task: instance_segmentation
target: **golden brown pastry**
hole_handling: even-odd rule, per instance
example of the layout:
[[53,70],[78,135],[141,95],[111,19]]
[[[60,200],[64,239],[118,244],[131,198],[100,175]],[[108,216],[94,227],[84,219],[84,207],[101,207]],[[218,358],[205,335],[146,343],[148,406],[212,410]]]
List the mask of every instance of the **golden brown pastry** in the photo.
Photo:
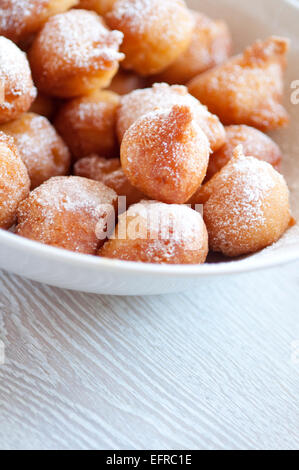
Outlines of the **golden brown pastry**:
[[224,64],[193,79],[189,85],[189,92],[206,105],[211,112],[216,114],[225,125],[238,124],[246,124],[257,128],[263,131],[267,131],[285,126],[289,121],[288,115],[282,104],[283,92],[283,73],[286,63],[286,57],[289,43],[286,38],[271,37],[265,41],[258,41],[246,49],[244,53],[231,59]]
[[94,153],[107,157],[112,157],[119,154],[119,146],[116,134],[116,114],[119,103],[119,96],[112,92],[104,90],[96,90],[84,96],[73,99],[67,102],[60,109],[55,120],[55,127],[63,138],[75,159],[79,159]]
[[55,14],[64,12],[79,3],[78,0],[0,0],[0,34],[7,37],[17,43],[25,43],[34,33],[38,32],[48,19]]
[[222,147],[211,155],[207,175],[207,179],[209,179],[226,165],[231,158],[234,150],[239,145],[243,145],[243,150],[245,155],[249,155],[269,163],[276,169],[279,171],[280,169],[282,158],[282,152],[278,145],[268,136],[255,128],[244,125],[234,125],[225,127],[226,133],[226,142]]
[[99,14],[100,15],[104,15],[109,12],[112,8],[116,0],[79,0],[78,8],[84,9],[87,10],[92,10]]
[[226,166],[207,183],[205,189],[204,218],[208,231],[210,249],[216,252],[220,252],[227,256],[232,257],[253,253],[273,244],[283,235],[290,225],[291,219],[289,195],[289,191],[283,176],[274,169],[270,164],[252,157],[244,156],[241,145],[234,151],[234,156]]
[[181,205],[169,205],[154,201],[142,201],[141,203],[131,206],[128,211],[120,216],[118,225],[114,234],[99,251],[99,256],[129,261],[160,264],[200,264],[205,262],[208,252],[208,238],[206,228],[201,215],[187,206]]
[[30,68],[26,56],[12,41],[4,37],[0,37],[0,124],[13,120],[29,109],[36,97],[37,93],[33,83]]
[[103,21],[96,13],[84,10],[69,10],[71,11],[51,17],[35,39],[29,53],[30,62],[35,83],[40,91],[47,94],[63,98],[67,98],[79,96],[89,92],[94,89],[107,87],[117,72],[119,62],[124,57],[118,51],[123,36],[121,32],[108,30]]
[[127,207],[140,201],[146,197],[137,189],[133,187],[123,171],[119,158],[114,158],[108,159],[94,155],[78,160],[74,166],[74,175],[100,181],[115,191],[118,195],[126,198],[126,207]]
[[57,106],[57,101],[50,97],[41,93],[38,93],[36,98],[32,104],[29,111],[33,113],[41,115],[45,117],[50,120],[52,119],[55,113]]
[[20,202],[28,196],[30,188],[30,181],[27,170],[18,153],[17,149],[13,143],[13,140],[1,132],[0,133],[0,229],[8,229],[15,223],[17,209]]
[[191,108],[197,122],[206,135],[210,143],[211,150],[214,151],[221,147],[225,141],[225,131],[223,126],[217,116],[213,115],[193,97],[189,94],[187,88],[183,86],[170,86],[164,83],[158,83],[149,88],[141,90],[137,90],[121,98],[120,106],[118,111],[117,126],[117,130],[119,141],[121,142],[125,133],[135,121],[147,113],[156,109],[167,110],[174,105],[186,105]]
[[32,113],[25,113],[16,120],[1,126],[0,130],[12,137],[20,155],[28,171],[31,182],[31,188],[34,189],[45,181],[54,176],[66,175],[70,167],[70,152],[60,136],[56,133],[55,129],[45,117]]
[[166,82],[172,84],[185,84],[198,75],[226,61],[231,54],[232,48],[232,39],[227,24],[223,21],[218,20],[214,21],[208,17],[198,12],[193,12],[195,20],[195,28],[193,33],[192,40],[187,50],[172,64],[163,72],[156,77],[156,82]]
[[18,224],[16,228],[16,233],[21,236],[48,245],[80,253],[95,254],[100,246],[104,243],[106,225],[116,217],[114,209],[117,197],[116,192],[99,182],[73,176],[65,177],[53,177],[30,193],[29,197],[22,202],[18,210]]
[[131,184],[149,197],[163,202],[176,204],[185,203],[195,192],[201,184],[206,175],[210,151],[210,147],[208,139],[197,123],[193,116],[192,111],[188,106],[177,105],[165,111],[157,110],[142,117],[129,128],[124,137],[121,147],[121,159],[122,167]]
[[140,75],[145,76],[152,75],[160,72],[165,69],[181,55],[186,50],[190,43],[194,27],[194,19],[183,0],[118,0],[114,5],[112,10],[106,16],[106,20],[110,28],[122,31],[124,35],[124,40],[120,50],[125,54],[125,59],[123,63],[123,67],[129,70],[133,70]]
[[119,95],[125,95],[135,90],[145,88],[146,84],[146,80],[142,77],[141,77],[134,73],[120,69],[113,79],[108,89],[109,90],[118,94]]

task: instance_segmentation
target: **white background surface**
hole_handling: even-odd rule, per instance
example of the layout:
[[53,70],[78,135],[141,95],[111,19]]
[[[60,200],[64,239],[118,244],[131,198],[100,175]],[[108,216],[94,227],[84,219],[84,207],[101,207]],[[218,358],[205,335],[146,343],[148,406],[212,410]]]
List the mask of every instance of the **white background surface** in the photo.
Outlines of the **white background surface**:
[[6,347],[6,364],[0,367],[0,447],[6,449],[16,448],[63,449],[75,448],[130,449],[265,449],[294,449],[299,447],[299,356],[295,353],[293,341],[299,342],[299,263],[272,270],[204,282],[196,292],[154,297],[112,297],[82,294],[39,285],[2,273],[0,279],[0,336]]

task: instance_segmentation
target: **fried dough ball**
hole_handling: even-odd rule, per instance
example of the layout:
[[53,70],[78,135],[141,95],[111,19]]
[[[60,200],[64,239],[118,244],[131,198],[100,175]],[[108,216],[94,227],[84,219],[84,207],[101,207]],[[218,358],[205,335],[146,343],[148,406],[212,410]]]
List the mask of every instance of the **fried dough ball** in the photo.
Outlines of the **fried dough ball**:
[[186,51],[171,65],[166,70],[156,77],[156,82],[166,82],[172,84],[185,84],[198,75],[226,61],[231,54],[232,46],[232,40],[230,32],[226,23],[222,21],[214,21],[208,17],[198,12],[193,12],[196,23],[191,43]]
[[193,195],[205,177],[207,169],[210,151],[208,139],[197,123],[190,108],[186,106],[175,105],[170,110],[157,110],[144,116],[135,122],[125,134],[121,147],[121,159],[122,167],[131,184],[149,197],[167,203],[184,203]]
[[208,180],[224,167],[232,157],[234,149],[239,145],[243,146],[244,155],[249,155],[269,163],[279,172],[282,159],[282,153],[280,148],[272,139],[255,128],[244,125],[235,125],[226,127],[226,142],[220,149],[211,155],[207,175],[207,180]]
[[98,181],[100,181],[112,189],[120,196],[126,196],[126,207],[139,202],[146,197],[139,190],[133,187],[124,173],[119,159],[117,158],[108,159],[94,155],[82,159],[77,162],[74,167],[74,174],[78,176],[84,177]]
[[183,0],[119,0],[115,3],[111,12],[107,14],[106,19],[109,26],[124,33],[124,41],[121,49],[125,54],[125,59],[123,63],[123,67],[129,70],[133,70],[140,75],[145,76],[156,74],[164,70],[182,54],[190,44],[194,27],[194,19],[191,13],[187,8]]
[[55,120],[55,127],[70,149],[72,154],[76,160],[94,153],[109,157],[119,154],[119,147],[116,134],[116,113],[119,103],[119,96],[109,91],[96,90],[85,96],[73,99],[62,106]]
[[234,156],[226,166],[207,183],[206,190],[207,201],[204,205],[204,219],[208,230],[210,247],[214,252],[220,252],[229,257],[234,257],[256,252],[278,241],[290,225],[291,219],[288,187],[282,175],[277,172],[270,164],[252,157],[248,157],[243,154],[241,145],[234,151]]
[[141,203],[131,206],[127,212],[120,216],[118,225],[112,238],[106,242],[99,252],[99,256],[129,261],[162,264],[200,264],[205,262],[208,252],[208,238],[206,228],[201,215],[187,206],[181,205],[169,205],[154,201],[142,201]]
[[18,153],[17,149],[13,143],[13,140],[1,132],[0,133],[0,229],[8,229],[15,223],[17,209],[21,201],[28,196],[30,189],[30,181],[27,170]]
[[119,141],[121,142],[125,133],[134,122],[141,117],[149,112],[153,111],[158,108],[166,110],[177,104],[180,105],[188,105],[193,111],[197,122],[204,132],[209,140],[212,151],[215,151],[223,145],[225,141],[225,131],[217,116],[213,115],[193,97],[189,94],[187,88],[183,86],[170,86],[164,83],[153,84],[152,88],[147,88],[143,90],[137,90],[121,98],[121,104],[118,112],[117,125],[117,130]]
[[36,98],[34,102],[32,104],[29,111],[33,113],[38,114],[45,117],[50,120],[52,119],[55,113],[56,109],[56,105],[55,100],[41,93],[38,93]]
[[114,220],[115,216],[114,208],[117,196],[113,190],[98,182],[73,176],[67,177],[53,177],[31,192],[28,198],[21,203],[18,210],[18,224],[16,228],[16,233],[21,236],[45,244],[76,252],[88,254],[95,254],[106,238],[105,230],[109,220]]
[[118,63],[124,57],[118,51],[123,35],[117,31],[109,31],[100,17],[94,12],[82,10],[71,10],[71,11],[51,17],[37,36],[29,52],[29,57],[34,79],[40,91],[50,95],[65,98],[79,96],[89,92],[94,89],[109,86],[111,80],[118,70]]
[[36,96],[37,93],[33,83],[30,68],[25,54],[11,41],[4,37],[0,37],[0,124],[4,123],[17,118],[21,114],[29,109]]
[[145,88],[146,84],[145,79],[141,77],[134,73],[122,70],[119,71],[115,76],[112,81],[108,89],[109,90],[118,94],[119,95],[125,95],[135,90]]
[[289,43],[287,39],[275,37],[271,37],[265,41],[257,41],[242,54],[228,61],[224,64],[193,79],[189,85],[189,92],[206,105],[211,112],[216,114],[225,125],[235,124],[246,124],[265,131],[282,127],[288,124],[289,120],[287,112],[282,104],[283,92],[283,73],[286,62],[286,55]]
[[87,10],[92,10],[99,14],[100,15],[104,15],[110,11],[113,7],[114,3],[115,4],[116,0],[79,0],[79,3],[78,8],[84,9]]
[[67,175],[70,167],[70,154],[66,145],[50,123],[45,117],[32,113],[24,113],[20,118],[7,124],[0,126],[0,130],[12,137],[20,155],[28,171],[31,182],[31,188],[33,189],[41,184],[53,176]]
[[0,34],[7,37],[16,43],[24,42],[40,29],[47,20],[53,15],[66,11],[77,4],[79,0],[0,0]]

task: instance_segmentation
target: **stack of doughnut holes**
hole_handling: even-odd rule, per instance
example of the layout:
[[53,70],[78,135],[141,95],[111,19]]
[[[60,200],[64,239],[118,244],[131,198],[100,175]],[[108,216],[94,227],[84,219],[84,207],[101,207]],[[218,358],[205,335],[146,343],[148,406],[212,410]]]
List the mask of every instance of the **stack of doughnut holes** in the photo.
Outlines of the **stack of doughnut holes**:
[[277,242],[294,222],[291,214],[289,189],[281,173],[282,151],[266,132],[288,126],[289,116],[283,105],[283,74],[287,64],[289,39],[275,36],[258,40],[238,55],[233,55],[233,40],[226,22],[189,9],[183,0],[0,0],[0,228],[37,242],[83,254],[129,261],[163,264],[200,264],[206,262],[209,251],[220,253],[229,258],[254,253]]

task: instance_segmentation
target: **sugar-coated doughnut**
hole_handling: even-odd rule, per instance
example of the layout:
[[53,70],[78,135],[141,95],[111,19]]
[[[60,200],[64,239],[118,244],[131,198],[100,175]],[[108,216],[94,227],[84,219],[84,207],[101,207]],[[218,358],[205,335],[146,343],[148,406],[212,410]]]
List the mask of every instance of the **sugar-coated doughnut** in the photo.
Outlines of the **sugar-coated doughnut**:
[[234,156],[227,165],[206,184],[206,194],[207,200],[204,205],[204,218],[209,236],[209,243],[211,250],[222,253],[227,256],[234,257],[256,252],[276,242],[285,232],[290,225],[291,219],[288,187],[282,175],[275,170],[270,164],[252,157],[244,156],[241,145],[234,151]]
[[56,128],[68,146],[74,158],[79,159],[94,153],[107,157],[112,157],[119,154],[119,147],[116,134],[116,113],[119,103],[119,96],[112,92],[104,90],[96,90],[84,96],[69,101],[61,107],[54,122]]
[[125,174],[121,166],[120,160],[116,158],[107,159],[96,155],[92,155],[76,162],[74,166],[74,175],[100,181],[111,188],[120,196],[126,196],[126,207],[141,201],[145,196],[139,190],[132,186]]
[[30,188],[30,180],[25,166],[20,157],[12,139],[0,132],[0,229],[8,229],[15,223],[17,209],[20,202],[28,196]]
[[119,217],[119,222],[114,234],[99,251],[99,256],[129,261],[162,264],[200,264],[205,262],[208,252],[208,238],[206,228],[201,215],[187,206],[181,205],[170,205],[154,201],[143,201],[138,204],[132,205],[127,212]]
[[99,14],[100,15],[104,15],[110,11],[113,7],[114,3],[115,4],[116,0],[79,0],[78,8],[84,9],[87,10],[92,10]]
[[16,118],[21,114],[29,109],[36,96],[37,93],[33,83],[30,68],[25,54],[11,41],[4,37],[0,37],[0,124],[7,122]]
[[283,37],[273,36],[254,42],[238,55],[232,56],[232,35],[227,23],[191,9],[189,0],[0,0],[0,230],[11,230],[21,237],[72,252],[125,261],[161,264],[200,264],[206,261],[209,250],[231,258],[252,254],[276,243],[295,222],[291,213],[289,188],[281,173],[282,149],[265,133],[288,126],[290,117],[283,104],[284,78],[290,41]]
[[119,95],[125,95],[135,90],[145,88],[146,84],[146,80],[143,78],[132,72],[127,71],[123,70],[119,70],[119,71],[112,80],[112,81],[108,89],[109,90],[118,94]]
[[32,104],[29,110],[29,112],[30,112],[41,115],[45,117],[50,120],[52,119],[56,111],[56,101],[58,101],[53,99],[53,98],[48,96],[41,93],[38,93],[36,98],[34,102]]
[[217,116],[211,114],[206,107],[201,105],[199,101],[189,94],[187,88],[183,86],[170,86],[165,83],[158,83],[149,88],[141,90],[136,90],[129,94],[121,98],[121,103],[118,111],[117,126],[117,130],[119,141],[121,142],[125,133],[134,122],[145,114],[153,111],[158,108],[164,110],[166,110],[176,104],[181,105],[187,105],[191,107],[193,111],[198,124],[202,129],[210,142],[211,150],[214,151],[221,147],[225,141],[225,131],[223,126]]
[[230,32],[227,25],[224,21],[214,21],[208,17],[198,12],[193,12],[196,23],[191,42],[187,50],[172,64],[166,70],[156,77],[157,82],[166,82],[172,84],[185,84],[196,76],[226,61],[231,54],[232,46],[232,40]]
[[263,160],[271,164],[275,169],[280,170],[282,158],[282,153],[279,147],[271,138],[255,128],[244,125],[234,125],[226,127],[226,142],[221,148],[211,155],[207,175],[207,180],[211,178],[216,173],[222,169],[228,162],[231,158],[234,150],[238,145],[242,145],[243,147],[244,154]]
[[79,0],[1,0],[0,5],[0,35],[6,36],[14,42],[19,43],[27,40],[30,36],[38,31],[48,19],[51,16],[66,11],[77,4]]
[[211,70],[193,79],[189,84],[189,92],[206,105],[211,112],[216,114],[224,124],[246,124],[265,131],[285,126],[289,120],[287,112],[282,104],[283,90],[283,72],[286,62],[286,58],[289,42],[286,38],[271,37],[264,42],[258,41],[246,49],[244,53]]
[[25,113],[16,120],[1,126],[0,130],[12,137],[20,155],[28,171],[31,182],[31,189],[35,188],[51,177],[55,176],[66,175],[70,167],[70,154],[68,149],[62,139],[57,133],[55,129],[45,117],[32,113]]
[[80,96],[94,89],[109,86],[111,80],[117,71],[119,62],[124,57],[118,51],[123,36],[121,32],[108,30],[101,18],[94,12],[82,10],[71,10],[51,17],[37,36],[29,52],[29,57],[34,79],[40,91],[52,95],[64,98]]
[[184,203],[194,194],[202,182],[206,175],[210,151],[210,147],[208,139],[195,120],[190,106],[176,105],[167,110],[157,110],[147,114],[136,121],[127,131],[121,144],[121,159],[122,167],[131,184],[149,197],[167,203]]
[[99,182],[73,176],[67,177],[53,177],[31,192],[28,198],[21,203],[18,210],[18,224],[16,228],[16,233],[21,236],[49,245],[80,253],[95,254],[103,243],[106,235],[105,231],[110,219],[115,219],[115,213],[114,208],[117,196],[113,190]]
[[123,63],[123,67],[134,71],[143,76],[152,75],[160,72],[165,69],[181,55],[187,48],[191,41],[195,22],[191,13],[187,8],[183,0],[118,0],[114,5],[112,11],[106,15],[106,19],[110,27],[124,33],[124,41],[120,50],[125,53],[125,59]]

